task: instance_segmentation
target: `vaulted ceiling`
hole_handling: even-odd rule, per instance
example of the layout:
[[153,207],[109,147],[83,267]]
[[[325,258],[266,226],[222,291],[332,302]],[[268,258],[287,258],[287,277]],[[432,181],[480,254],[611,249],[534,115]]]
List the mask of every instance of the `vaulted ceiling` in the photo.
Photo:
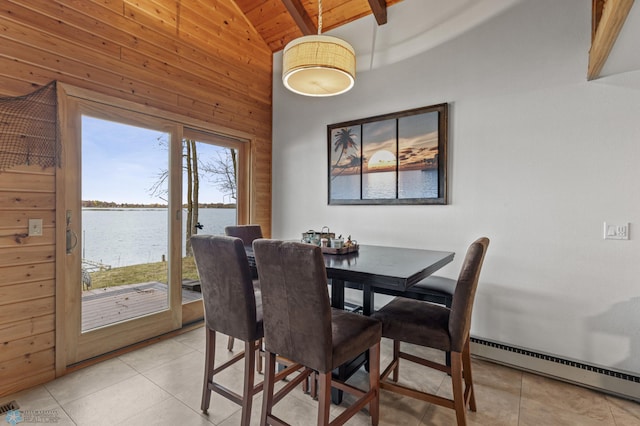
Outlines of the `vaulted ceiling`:
[[[318,25],[318,0],[235,0],[236,3],[273,52],[282,50],[288,42],[303,35],[316,34]],[[322,30],[325,32],[370,14],[374,14],[379,25],[386,23],[386,8],[403,0],[322,0]]]
[[[303,35],[316,34],[318,29],[318,0],[234,0],[237,5],[265,42],[273,53],[282,50],[288,42]],[[592,20],[592,46],[589,53],[588,79],[598,78],[616,41],[627,16],[632,8],[634,0],[592,0],[593,13]],[[387,21],[387,8],[403,0],[322,0],[322,32],[329,31],[368,15],[373,14],[378,25],[384,25]],[[473,2],[457,0],[458,10],[452,15],[450,11],[440,16],[436,10],[433,14],[436,18],[453,20],[451,16],[461,16],[465,13],[473,11]],[[497,12],[503,8],[496,6],[499,2],[483,0],[478,2],[487,4]],[[638,58],[637,53],[622,52],[616,56],[626,58]],[[501,3],[508,6],[516,3],[520,0],[509,0]],[[453,33],[460,32],[460,28],[449,31]],[[437,7],[438,2],[432,1],[432,7]],[[626,68],[638,68],[633,63]],[[634,16],[640,14],[636,6]],[[632,49],[637,50],[635,41]],[[636,35],[628,38],[635,39]],[[615,69],[615,65],[608,68]]]

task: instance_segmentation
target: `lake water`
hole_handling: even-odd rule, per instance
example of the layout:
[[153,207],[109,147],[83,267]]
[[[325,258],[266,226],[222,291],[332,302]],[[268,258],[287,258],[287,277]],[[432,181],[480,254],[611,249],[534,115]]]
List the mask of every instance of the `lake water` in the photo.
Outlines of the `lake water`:
[[[151,209],[139,208],[137,209],[83,209],[82,214],[83,225],[82,246],[82,258],[116,267],[161,261],[163,255],[168,256],[167,230],[168,226],[168,209]],[[204,229],[197,231],[201,234],[224,234],[225,226],[236,224],[236,209],[230,209],[200,208],[199,213],[199,221]],[[186,214],[183,214],[182,235],[186,235]],[[183,257],[185,254],[185,248],[183,243]]]
[[[399,199],[418,198],[438,198],[438,170],[413,170],[399,172],[398,177]],[[362,199],[396,199],[396,172],[381,172],[379,173],[364,173],[362,179]],[[331,182],[331,198],[336,200],[345,199],[360,199],[360,175],[342,175],[334,178]]]

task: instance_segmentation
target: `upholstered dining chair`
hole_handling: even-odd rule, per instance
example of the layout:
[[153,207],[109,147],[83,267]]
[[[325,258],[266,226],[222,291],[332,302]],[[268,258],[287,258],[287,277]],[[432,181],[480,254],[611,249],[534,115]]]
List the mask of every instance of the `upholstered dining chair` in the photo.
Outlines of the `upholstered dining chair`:
[[[466,425],[466,411],[467,407],[476,412],[476,404],[473,385],[470,355],[470,328],[473,305],[481,269],[490,239],[482,237],[473,242],[468,249],[457,281],[450,308],[433,303],[401,297],[397,297],[371,316],[381,321],[383,326],[383,336],[393,340],[393,359],[381,376],[381,388],[456,410],[457,425]],[[449,373],[451,377],[453,390],[453,400],[413,389],[398,383],[399,363],[400,358]],[[400,341],[450,352],[451,366],[418,357],[401,351]],[[393,372],[392,381],[387,378]]]
[[[318,425],[341,424],[368,405],[372,424],[377,426],[379,418],[379,374],[381,326],[377,320],[349,312],[331,308],[325,267],[320,247],[302,243],[260,239],[253,242],[254,253],[262,287],[262,301],[265,336],[264,341],[266,355],[264,388],[261,425],[273,424],[282,425],[287,424],[272,413],[273,405],[279,401],[273,395],[274,388],[275,358],[276,354],[306,366],[305,376],[317,371],[318,383]],[[332,379],[332,370],[368,350],[370,358],[369,391],[364,391]],[[346,410],[330,423],[329,419],[331,386],[355,395],[358,399]]]
[[[262,390],[262,383],[254,387],[254,371],[256,354],[263,336],[263,324],[261,302],[261,297],[253,282],[243,242],[238,238],[223,236],[197,235],[191,238],[192,247],[196,265],[200,279],[205,312],[206,347],[204,380],[201,407],[202,411],[206,414],[210,404],[211,392],[215,392],[242,406],[241,425],[249,425],[253,395]],[[245,350],[219,366],[215,368],[215,341],[216,331],[238,339],[245,342]],[[245,359],[244,368],[243,395],[239,395],[215,382],[214,376],[243,358]]]
[[262,230],[260,225],[252,224],[244,225],[225,226],[225,235],[240,238],[245,246],[251,246],[255,239],[263,238]]
[[[405,291],[382,288],[376,288],[375,293],[384,294],[394,296],[398,296],[440,304],[445,306],[451,308],[452,303],[457,281],[456,279],[431,275],[415,284]],[[447,366],[451,366],[450,354],[447,350],[445,358]]]
[[[253,224],[241,225],[225,226],[225,235],[240,238],[245,246],[251,247],[252,243],[255,239],[263,238],[262,230],[260,225]],[[227,347],[229,351],[232,351],[234,346],[234,338],[229,335]],[[252,276],[253,279],[258,279],[255,268],[251,268]],[[258,371],[262,372],[261,363],[261,358],[258,358]]]

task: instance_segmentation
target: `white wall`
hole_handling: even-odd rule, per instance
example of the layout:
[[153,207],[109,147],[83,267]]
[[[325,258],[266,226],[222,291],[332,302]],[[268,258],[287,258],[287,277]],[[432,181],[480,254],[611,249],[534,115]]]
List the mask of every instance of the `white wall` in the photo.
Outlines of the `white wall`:
[[[297,239],[302,231],[330,226],[332,231],[351,235],[361,243],[451,250],[457,253],[456,261],[442,270],[440,274],[456,278],[467,245],[478,236],[487,235],[491,240],[475,305],[472,335],[636,374],[640,374],[640,198],[640,91],[601,80],[589,82],[585,79],[590,38],[590,0],[526,0],[474,30],[418,56],[393,65],[359,74],[353,91],[335,98],[313,99],[286,92],[280,80],[281,55],[274,57],[273,194],[273,237]],[[327,125],[443,102],[450,103],[449,206],[327,206]],[[606,241],[602,239],[604,221],[631,222],[631,241]]]

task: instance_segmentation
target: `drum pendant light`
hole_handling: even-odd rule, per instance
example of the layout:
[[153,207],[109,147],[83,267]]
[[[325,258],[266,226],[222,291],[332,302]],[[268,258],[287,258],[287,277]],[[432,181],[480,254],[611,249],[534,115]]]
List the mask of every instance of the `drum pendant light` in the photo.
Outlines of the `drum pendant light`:
[[283,52],[283,82],[286,88],[301,95],[321,97],[338,95],[346,92],[353,87],[355,80],[355,71],[356,67],[355,52],[350,44],[336,37],[322,35],[322,4],[319,0],[318,29],[318,35],[309,35],[298,38],[288,43]]

